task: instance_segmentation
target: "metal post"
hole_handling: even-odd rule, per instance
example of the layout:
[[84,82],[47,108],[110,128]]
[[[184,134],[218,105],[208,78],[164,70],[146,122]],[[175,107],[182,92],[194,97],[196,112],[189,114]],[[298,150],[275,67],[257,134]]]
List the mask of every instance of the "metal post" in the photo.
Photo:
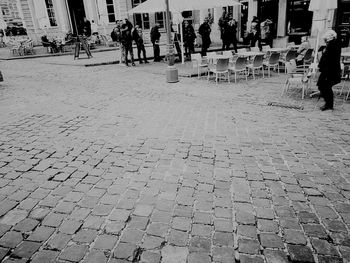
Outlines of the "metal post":
[[174,65],[175,56],[174,54],[174,50],[171,38],[171,30],[170,19],[169,4],[169,0],[165,0],[166,8],[166,19],[167,39],[167,52],[166,57],[168,62],[168,66],[166,70],[166,78],[168,83],[174,83],[179,81],[178,78],[178,71],[176,67]]

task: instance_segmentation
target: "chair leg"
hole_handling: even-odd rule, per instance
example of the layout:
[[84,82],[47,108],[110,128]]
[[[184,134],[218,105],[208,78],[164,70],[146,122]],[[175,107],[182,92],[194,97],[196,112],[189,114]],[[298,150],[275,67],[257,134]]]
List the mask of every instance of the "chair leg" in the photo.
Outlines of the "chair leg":
[[200,67],[198,67],[198,79],[200,79]]
[[216,76],[215,82],[216,80],[216,84],[218,84],[218,73],[216,73],[215,78]]
[[254,81],[255,79],[255,69],[253,67],[252,71]]
[[235,83],[237,83],[237,74],[235,70]]
[[244,73],[245,73],[245,76],[247,82],[248,80],[248,73],[246,69]]
[[228,81],[230,84],[230,74],[229,70],[227,74],[228,76]]
[[210,71],[208,71],[207,80],[207,82],[209,82],[210,76]]
[[265,78],[264,67],[262,67],[262,70],[263,78]]

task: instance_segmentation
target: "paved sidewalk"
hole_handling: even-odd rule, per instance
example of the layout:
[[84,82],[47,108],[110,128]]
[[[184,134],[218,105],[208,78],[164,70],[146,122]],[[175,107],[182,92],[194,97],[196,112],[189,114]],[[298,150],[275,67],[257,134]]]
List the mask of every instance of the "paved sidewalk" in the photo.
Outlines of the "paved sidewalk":
[[[161,63],[128,68],[118,65],[82,67],[62,63],[59,57],[1,63],[5,81],[0,84],[0,226],[0,262],[59,262],[124,263],[128,262],[169,263],[219,263],[350,262],[350,134],[350,103],[336,98],[335,110],[323,112],[316,109],[316,99],[300,100],[300,94],[292,92],[285,96],[280,96],[285,79],[284,75],[233,84],[208,82],[204,79],[182,78],[175,84],[166,83]],[[268,106],[268,102],[279,102],[304,107],[300,110]]]

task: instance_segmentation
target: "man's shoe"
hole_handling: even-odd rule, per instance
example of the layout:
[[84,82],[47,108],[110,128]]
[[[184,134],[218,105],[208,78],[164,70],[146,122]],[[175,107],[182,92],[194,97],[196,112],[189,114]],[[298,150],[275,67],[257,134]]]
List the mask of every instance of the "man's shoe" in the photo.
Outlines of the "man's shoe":
[[325,105],[319,108],[321,109],[319,110],[324,111],[329,110],[333,110],[333,107],[332,107]]

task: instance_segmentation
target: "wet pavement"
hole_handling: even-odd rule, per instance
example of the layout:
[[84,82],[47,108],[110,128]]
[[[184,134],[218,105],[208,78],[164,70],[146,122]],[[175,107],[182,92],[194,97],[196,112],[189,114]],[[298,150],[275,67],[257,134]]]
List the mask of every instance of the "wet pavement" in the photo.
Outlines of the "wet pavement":
[[[166,84],[163,64],[138,65],[129,68],[118,65],[108,65],[96,67],[76,67],[59,57],[1,62],[1,67],[5,80],[0,87],[0,262],[119,262],[180,263],[235,262],[248,263],[319,262],[350,262],[350,102],[337,97],[334,111],[320,112],[317,107],[322,105],[315,98],[302,100],[300,93],[293,91],[281,97],[285,76],[275,74],[270,78],[245,81],[241,79],[235,84],[207,82],[204,78],[180,78],[180,83]],[[303,110],[267,105],[272,102],[282,103],[288,106],[302,106]]]

